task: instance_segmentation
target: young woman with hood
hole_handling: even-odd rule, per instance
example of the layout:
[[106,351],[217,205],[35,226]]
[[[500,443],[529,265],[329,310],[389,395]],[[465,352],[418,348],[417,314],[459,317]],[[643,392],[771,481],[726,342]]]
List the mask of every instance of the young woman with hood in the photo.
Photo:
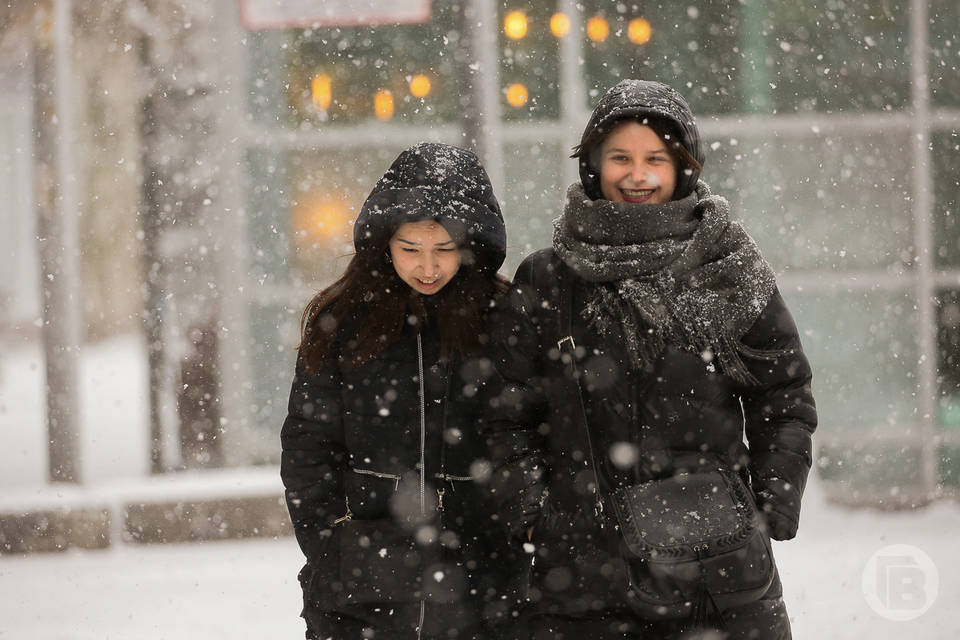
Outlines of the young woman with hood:
[[[507,304],[497,321],[498,367],[507,378],[525,386],[528,443],[495,463],[494,485],[511,487],[500,492],[501,510],[515,537],[533,548],[533,572],[525,617],[532,638],[670,638],[711,628],[729,639],[785,639],[791,634],[778,576],[770,554],[744,555],[728,569],[732,582],[751,572],[757,560],[767,562],[767,575],[745,603],[725,609],[705,586],[681,604],[681,613],[663,608],[649,614],[634,602],[638,587],[654,594],[669,583],[656,581],[652,567],[622,553],[621,526],[609,511],[598,513],[597,499],[617,489],[674,478],[682,484],[712,460],[748,487],[760,515],[751,520],[776,541],[796,535],[804,485],[811,463],[811,436],[817,423],[809,366],[793,319],[777,289],[773,272],[739,222],[732,220],[727,202],[698,178],[705,158],[699,132],[685,99],[673,89],[657,82],[626,80],[611,88],[598,102],[574,155],[579,161],[581,181],[568,188],[564,212],[555,223],[553,246],[530,255],[519,267]],[[661,523],[653,522],[641,537],[662,537]],[[665,532],[679,539],[697,531]],[[699,513],[680,514],[694,522]]]
[[423,143],[403,151],[367,197],[354,227],[355,255],[340,279],[314,297],[303,314],[302,336],[287,417],[282,428],[282,477],[289,511],[306,563],[300,574],[308,638],[489,638],[498,635],[489,622],[508,617],[513,595],[506,582],[517,564],[509,560],[502,530],[497,536],[487,483],[490,473],[484,424],[497,418],[497,376],[487,350],[487,313],[493,299],[507,290],[508,282],[496,274],[505,257],[505,226],[489,178],[474,153],[442,144]]

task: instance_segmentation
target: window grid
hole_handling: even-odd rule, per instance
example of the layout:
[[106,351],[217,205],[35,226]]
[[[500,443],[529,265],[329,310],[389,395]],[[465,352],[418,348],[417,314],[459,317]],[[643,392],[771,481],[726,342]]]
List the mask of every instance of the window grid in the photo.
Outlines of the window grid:
[[[913,243],[917,254],[916,262],[902,273],[892,275],[882,268],[835,273],[823,279],[823,270],[802,271],[792,270],[779,279],[784,289],[811,292],[835,290],[869,290],[913,292],[917,308],[916,321],[918,360],[916,367],[917,391],[915,428],[875,432],[870,436],[919,448],[922,462],[922,488],[931,496],[938,486],[938,454],[941,443],[951,446],[960,444],[960,433],[940,431],[937,422],[937,342],[936,291],[942,288],[960,288],[960,269],[936,269],[932,239],[933,195],[930,142],[936,132],[960,129],[960,108],[931,108],[928,71],[929,14],[926,0],[909,0],[910,110],[851,114],[818,112],[771,115],[747,113],[700,118],[704,138],[724,136],[826,136],[837,133],[878,133],[895,129],[911,131]],[[563,148],[573,145],[590,114],[586,107],[586,80],[582,75],[583,38],[564,38],[560,45],[560,117],[548,122],[506,121],[499,115],[494,122],[487,120],[481,152],[499,194],[503,192],[503,151],[505,142],[532,141],[556,144]],[[245,149],[265,149],[277,152],[348,148],[358,145],[391,143],[404,146],[424,139],[462,144],[460,125],[414,126],[369,124],[302,131],[291,131],[255,125],[249,118],[236,119]],[[246,309],[249,316],[250,307],[303,299],[311,293],[303,287],[283,285],[271,288],[235,291],[233,309]],[[224,381],[226,397],[242,396],[252,380],[249,359],[242,344],[237,339],[224,345],[227,360],[238,364],[240,371]],[[483,59],[497,61],[497,24],[485,21]],[[572,18],[572,33],[579,33],[584,19],[575,0],[558,0],[558,8]],[[841,430],[822,433],[821,437],[840,447],[861,442],[862,435]],[[500,105],[498,74],[483,83],[483,105]],[[563,185],[578,179],[575,162],[562,162]],[[478,0],[476,8],[496,16],[496,5],[490,0]],[[234,421],[252,428],[245,418],[234,416]],[[245,239],[235,234],[232,241],[242,243]],[[829,426],[829,415],[823,425]]]

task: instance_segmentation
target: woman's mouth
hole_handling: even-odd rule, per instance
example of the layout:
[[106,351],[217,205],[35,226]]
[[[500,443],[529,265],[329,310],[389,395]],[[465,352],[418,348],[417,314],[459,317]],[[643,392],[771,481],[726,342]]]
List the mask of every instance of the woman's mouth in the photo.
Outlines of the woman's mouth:
[[625,202],[632,203],[643,203],[647,201],[652,197],[656,190],[654,187],[650,189],[620,189],[620,190]]
[[437,287],[439,283],[439,278],[427,280],[416,278],[417,283],[422,289],[426,290],[430,290]]

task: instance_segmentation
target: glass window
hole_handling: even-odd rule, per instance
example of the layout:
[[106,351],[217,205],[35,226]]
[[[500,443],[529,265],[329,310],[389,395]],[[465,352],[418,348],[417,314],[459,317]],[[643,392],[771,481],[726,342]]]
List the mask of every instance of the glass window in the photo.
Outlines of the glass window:
[[870,291],[842,292],[784,292],[785,297],[800,329],[802,343],[814,370],[813,387],[820,415],[829,417],[830,428],[841,430],[903,430],[916,422],[916,374],[917,358],[915,300],[912,292]]
[[249,244],[249,261],[250,277],[260,284],[288,283],[291,277],[290,264],[290,251],[291,241],[288,225],[290,202],[286,153],[266,150],[250,150],[247,155],[248,177],[248,190],[247,240]]
[[288,283],[315,288],[330,282],[344,269],[353,251],[352,223],[369,192],[403,148],[385,146],[378,148],[355,148],[310,152],[251,152],[249,156],[250,178],[250,207],[248,235],[251,246],[251,269],[259,284]]
[[605,0],[584,1],[583,22],[585,31],[584,70],[589,106],[607,89],[627,77],[668,83],[686,96],[695,114],[725,113],[736,111],[742,102],[738,85],[742,56],[738,48],[737,17],[726,2],[660,3],[656,5],[609,2]]
[[937,311],[937,380],[938,390],[937,421],[945,436],[953,436],[953,441],[948,440],[940,449],[939,464],[940,481],[955,488],[960,486],[960,449],[957,438],[960,433],[960,290],[951,289],[939,291],[936,299]]
[[[695,114],[901,109],[909,105],[909,58],[904,54],[908,29],[907,0],[865,0],[853,8],[832,0],[797,3],[792,0],[775,0],[734,4],[709,0],[685,3],[663,3],[648,9],[646,5],[589,0],[583,4],[586,29],[585,72],[591,100],[624,77],[657,80],[677,88],[687,97]],[[597,28],[594,35],[608,34],[601,40],[591,38],[591,19],[608,23],[609,29]]]
[[960,5],[954,0],[930,0],[929,13],[930,30],[929,35],[930,54],[928,62],[931,99],[934,106],[941,107],[960,107]]
[[553,2],[541,2],[506,3],[500,4],[499,23],[501,106],[504,120],[513,121],[555,119],[559,117],[560,94],[559,79],[559,39],[552,31],[558,28],[556,20],[552,20],[555,11]]
[[504,174],[507,178],[504,194],[498,194],[506,223],[508,239],[508,258],[502,271],[511,276],[523,258],[533,251],[552,245],[552,221],[560,215],[564,201],[565,185],[561,184],[561,167],[563,162],[572,162],[563,151],[564,147],[560,144],[548,143],[519,143],[504,145]]
[[[855,3],[821,0],[798,2],[791,0],[770,0],[765,3],[741,3],[743,37],[755,30],[747,28],[749,23],[759,21],[766,34],[766,52],[773,65],[768,78],[772,106],[777,112],[886,110],[907,108],[910,103],[910,63],[908,41],[910,0],[860,0]],[[765,13],[755,19],[748,16],[753,6]]]
[[822,437],[818,449],[817,467],[822,478],[840,488],[831,490],[832,497],[838,497],[859,504],[887,504],[900,502],[899,495],[926,495],[922,472],[924,466],[922,449],[915,444],[903,445],[896,443],[870,443],[865,446],[846,446]]
[[938,267],[960,267],[960,133],[952,132],[935,132],[932,136],[932,159],[934,182],[934,247],[936,252],[935,263]]
[[909,153],[890,153],[890,149],[909,149],[909,132],[812,137],[720,138],[706,141],[708,154],[703,176],[715,192],[730,199],[733,218],[742,219],[774,268],[848,270],[898,267],[912,260],[911,206],[911,159]]
[[[918,444],[905,445],[894,440],[872,441],[870,435],[878,431],[907,437],[919,420],[916,414],[916,368],[918,349],[915,341],[916,327],[915,299],[910,292],[786,292],[785,296],[800,329],[804,349],[814,370],[813,387],[822,424],[817,439],[817,464],[821,477],[828,482],[837,482],[844,487],[843,496],[853,500],[890,500],[892,487],[898,487],[907,491],[922,490],[922,452]],[[831,438],[831,433],[860,432],[856,446],[850,446],[850,438]]]
[[[250,415],[253,425],[265,440],[269,440],[270,446],[257,447],[259,457],[251,461],[255,464],[277,462],[278,448],[273,440],[286,415],[287,405],[296,357],[295,349],[299,342],[299,323],[303,309],[292,305],[252,305],[250,309],[250,358],[253,387],[252,397],[248,397]],[[303,300],[303,307],[308,301]]]
[[954,445],[944,445],[940,447],[939,460],[939,481],[946,487],[955,491],[960,488],[960,446]]
[[938,414],[938,422],[943,428],[951,430],[960,430],[960,290],[943,290],[938,293],[936,300],[938,318],[937,335],[937,376],[939,405]]
[[291,205],[288,226],[291,239],[292,263],[297,274],[307,283],[328,283],[341,273],[353,251],[353,223],[365,200],[378,180],[405,147],[384,146],[376,148],[352,148],[290,154],[290,177]]
[[460,68],[466,60],[458,56],[460,34],[456,27],[460,7],[458,3],[434,1],[432,20],[423,24],[325,28],[251,34],[250,54],[253,114],[262,122],[300,128],[324,125],[353,124],[379,120],[415,124],[454,121],[460,117],[458,78],[465,76]]

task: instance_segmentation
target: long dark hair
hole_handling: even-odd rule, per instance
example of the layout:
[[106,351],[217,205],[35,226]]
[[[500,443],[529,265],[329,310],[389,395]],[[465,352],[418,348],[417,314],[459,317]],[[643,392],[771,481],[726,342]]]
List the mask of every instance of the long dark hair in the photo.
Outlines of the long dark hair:
[[[325,359],[334,355],[341,358],[346,367],[355,368],[376,357],[399,338],[406,324],[434,322],[440,334],[442,354],[447,357],[457,354],[468,356],[477,352],[487,340],[486,313],[494,299],[508,289],[509,281],[498,274],[479,268],[474,260],[464,259],[456,275],[438,292],[430,297],[431,312],[429,319],[424,297],[400,279],[389,259],[386,245],[362,249],[355,254],[339,279],[315,295],[305,308],[301,321],[300,355],[307,371],[318,371]],[[344,335],[341,330],[346,323],[351,326],[351,335]]]

